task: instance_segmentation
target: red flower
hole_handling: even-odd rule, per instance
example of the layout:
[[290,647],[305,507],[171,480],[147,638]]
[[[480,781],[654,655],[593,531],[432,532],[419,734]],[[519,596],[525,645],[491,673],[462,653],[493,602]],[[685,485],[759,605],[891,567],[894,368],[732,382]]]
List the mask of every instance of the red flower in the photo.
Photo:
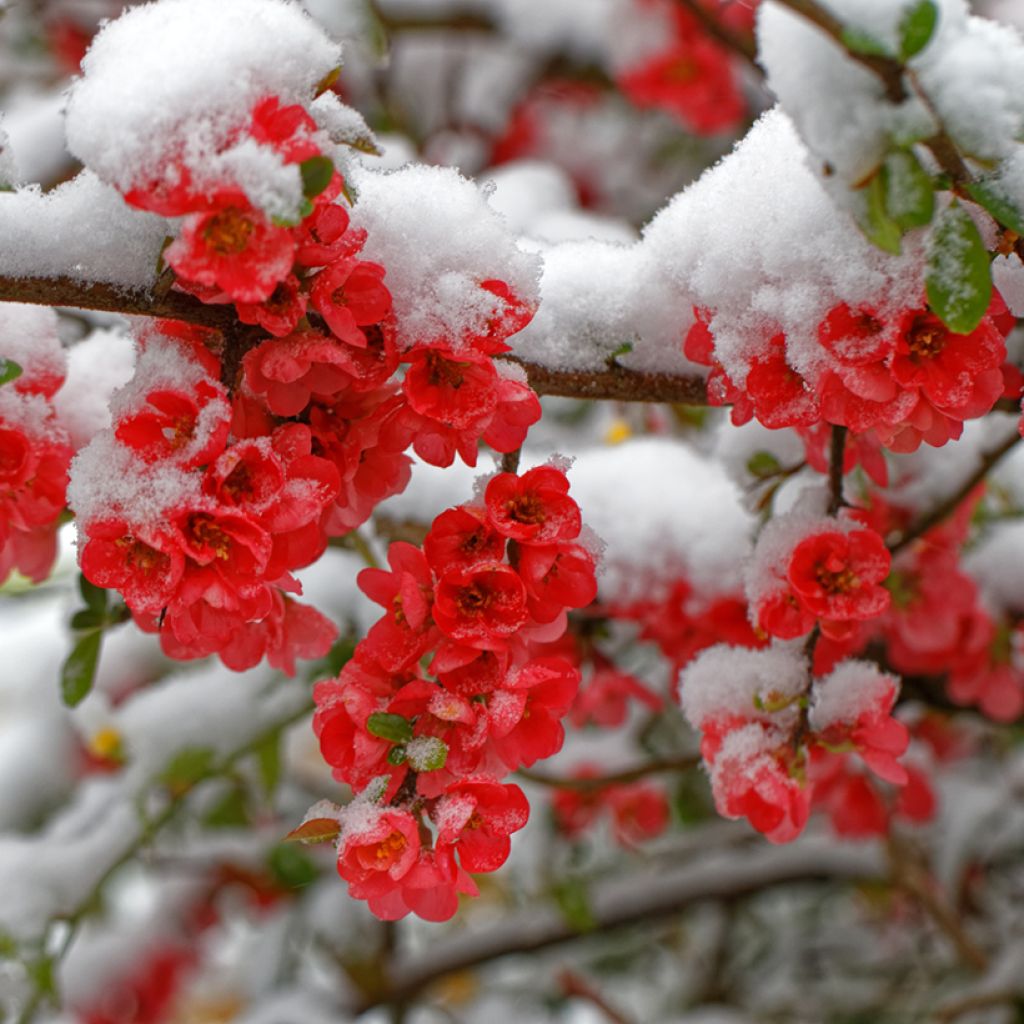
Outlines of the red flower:
[[889,593],[880,584],[889,574],[891,558],[882,540],[876,532],[868,530],[855,530],[849,533],[825,532],[807,537],[794,548],[787,572],[787,577],[793,592],[803,609],[828,623],[867,619],[883,613],[889,604]]
[[345,343],[360,348],[367,347],[367,337],[360,328],[379,323],[390,313],[392,305],[391,294],[383,283],[385,268],[377,263],[358,260],[350,257],[336,260],[314,277],[310,295],[312,304],[324,319],[334,335]]
[[264,397],[268,407],[278,416],[294,416],[301,412],[313,398],[328,400],[348,388],[354,382],[350,371],[352,363],[344,345],[316,331],[305,329],[280,339],[268,340],[246,353],[243,362],[246,384],[256,394]]
[[298,245],[296,253],[296,262],[305,267],[325,267],[339,260],[354,256],[362,247],[366,239],[366,232],[361,229],[349,231],[350,219],[346,210],[340,205],[318,201],[313,214],[304,221],[297,231]]
[[428,562],[436,574],[441,575],[450,568],[470,568],[482,562],[498,562],[503,558],[505,551],[505,539],[486,522],[484,510],[468,506],[461,506],[449,509],[437,516],[424,540],[423,547]]
[[257,142],[269,145],[278,152],[286,163],[299,163],[321,154],[320,150],[312,138],[317,130],[317,125],[301,105],[294,104],[282,107],[277,96],[271,96],[259,101],[253,109],[249,133]]
[[527,622],[526,591],[520,576],[510,567],[501,563],[484,563],[467,568],[454,568],[447,571],[438,582],[433,613],[436,624],[447,637],[467,646],[482,649],[500,649],[508,638]]
[[196,285],[222,290],[233,302],[260,303],[270,299],[278,285],[288,277],[292,267],[295,244],[289,229],[276,226],[238,194],[232,192],[219,201],[214,209],[186,217],[180,235],[164,252],[165,260],[182,279]]
[[511,539],[532,544],[548,544],[556,541],[571,540],[580,534],[581,520],[578,504],[568,495],[569,484],[563,471],[550,466],[542,466],[531,470],[520,477],[510,473],[502,473],[492,479],[485,490],[485,501],[489,521],[500,534]]
[[81,555],[81,570],[89,581],[100,587],[118,590],[133,611],[158,612],[170,602],[184,571],[185,562],[182,541],[168,530],[133,527],[123,519],[91,520],[84,528],[86,539]]
[[305,314],[308,297],[300,289],[298,279],[293,275],[289,275],[286,279],[280,282],[269,297],[261,303],[236,303],[236,309],[240,320],[244,323],[258,325],[275,337],[285,337],[295,330],[298,323]]
[[433,597],[433,577],[421,550],[402,541],[390,545],[388,556],[391,573],[381,569],[364,569],[357,578],[358,586],[368,597],[386,609],[386,615],[371,628],[364,642],[368,651],[390,671],[401,671],[416,662],[430,646],[432,639],[430,616]]
[[449,786],[432,811],[431,816],[437,826],[437,844],[455,846],[462,868],[472,872],[488,872],[496,870],[506,861],[511,847],[510,834],[522,828],[526,824],[529,814],[529,805],[521,789],[513,784],[504,784],[491,780],[467,779]]
[[210,463],[224,449],[229,431],[231,412],[223,388],[213,381],[199,380],[192,391],[164,389],[149,392],[145,397],[145,404],[140,410],[120,418],[115,429],[115,435],[120,442],[133,450],[147,463],[173,459],[187,469]]

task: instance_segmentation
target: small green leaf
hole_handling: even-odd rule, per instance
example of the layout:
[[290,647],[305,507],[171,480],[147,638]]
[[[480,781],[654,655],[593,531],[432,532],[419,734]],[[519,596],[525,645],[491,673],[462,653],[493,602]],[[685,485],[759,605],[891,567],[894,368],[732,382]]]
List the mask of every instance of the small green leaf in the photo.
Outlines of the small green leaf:
[[0,385],[8,383],[16,379],[22,375],[23,371],[22,367],[14,361],[0,356]]
[[299,848],[290,844],[280,844],[272,850],[268,858],[268,866],[278,882],[289,888],[296,888],[305,886],[316,880],[318,872],[314,862]]
[[233,788],[228,790],[220,800],[216,802],[203,818],[203,824],[215,828],[236,828],[249,826],[250,822],[245,796],[241,789]]
[[211,771],[216,757],[212,749],[205,747],[187,747],[180,750],[173,756],[159,778],[172,789],[188,789]]
[[367,721],[367,729],[371,735],[396,743],[407,743],[413,738],[413,731],[412,724],[401,715],[379,712],[370,715]]
[[89,693],[93,687],[101,645],[102,631],[96,630],[85,635],[73,647],[62,668],[61,675],[61,692],[64,703],[71,707],[77,706]]
[[989,255],[979,232],[969,214],[959,204],[953,204],[940,215],[931,239],[928,254],[925,283],[929,306],[951,331],[960,334],[969,334],[978,326],[991,301],[992,283]]
[[746,466],[748,472],[756,478],[763,479],[777,475],[782,468],[777,458],[770,452],[761,450],[754,453],[748,460]]
[[448,748],[444,741],[437,737],[422,737],[411,741],[405,749],[406,756],[412,769],[417,772],[426,772],[440,770],[446,763],[448,752]]
[[315,844],[331,841],[339,836],[341,828],[339,821],[335,818],[325,818],[320,817],[309,819],[287,834],[283,842],[299,842],[306,845]]
[[102,629],[104,620],[101,614],[89,609],[80,609],[72,615],[70,622],[71,629],[79,631]]
[[300,168],[303,185],[303,193],[309,200],[320,194],[327,188],[331,181],[334,173],[334,166],[331,160],[324,156],[315,156],[301,163]]
[[591,906],[588,888],[585,882],[579,878],[568,878],[558,884],[553,893],[556,904],[568,924],[576,931],[581,933],[593,930],[596,926],[597,922]]
[[907,60],[922,51],[932,39],[938,23],[939,13],[937,5],[931,0],[921,0],[905,12],[899,24],[900,44],[900,55],[903,60]]
[[390,765],[399,766],[405,763],[407,759],[406,748],[403,746],[393,746],[388,752],[386,759]]
[[892,58],[893,54],[883,43],[870,34],[858,28],[852,27],[845,27],[841,34],[841,42],[849,52],[860,55]]
[[255,751],[257,760],[260,782],[268,798],[274,794],[280,781],[282,770],[281,743],[281,733],[276,733],[258,746]]
[[885,204],[885,190],[880,173],[873,176],[866,189],[866,208],[865,219],[861,221],[861,227],[870,242],[884,251],[897,255],[901,252],[901,230],[888,214]]
[[966,185],[966,190],[973,200],[983,207],[998,223],[1024,237],[1024,213],[1001,193],[996,185],[992,181],[980,180]]
[[887,156],[880,173],[886,211],[894,223],[903,230],[925,226],[932,220],[935,205],[932,181],[913,153],[908,150],[895,150]]
[[88,609],[98,613],[101,617],[106,610],[108,601],[108,591],[90,582],[84,575],[80,574],[78,582],[80,593]]
[[626,355],[633,351],[634,347],[633,342],[625,341],[618,346],[607,358],[608,362],[613,362],[620,356]]

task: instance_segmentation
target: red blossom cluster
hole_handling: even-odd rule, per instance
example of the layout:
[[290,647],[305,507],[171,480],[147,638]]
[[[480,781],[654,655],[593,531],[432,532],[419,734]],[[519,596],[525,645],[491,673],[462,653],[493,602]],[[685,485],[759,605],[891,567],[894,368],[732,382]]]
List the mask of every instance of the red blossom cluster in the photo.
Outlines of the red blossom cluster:
[[[710,34],[696,15],[681,4],[665,0],[636,0],[637,16],[657,15],[669,26],[663,44],[640,62],[618,70],[615,80],[627,98],[641,108],[653,107],[670,113],[696,134],[704,135],[735,130],[744,118],[747,108],[730,51]],[[724,26],[752,38],[755,4],[745,5],[723,0],[709,0],[709,15]]]
[[[568,838],[576,838],[592,827],[606,811],[610,817],[612,833],[618,843],[627,848],[660,835],[669,823],[669,805],[663,788],[648,780],[639,780],[635,782],[560,788],[552,798],[552,807],[558,827]],[[583,782],[600,777],[601,771],[597,765],[586,763],[576,767],[570,778]]]
[[712,367],[708,382],[709,399],[716,404],[732,404],[732,421],[738,425],[755,418],[769,428],[793,427],[808,435],[809,460],[824,464],[822,423],[848,427],[856,439],[847,456],[849,469],[858,458],[879,484],[885,484],[885,470],[876,453],[879,444],[894,452],[913,452],[923,442],[938,447],[961,436],[964,421],[985,415],[1004,394],[1017,399],[1020,394],[1019,374],[1006,364],[1005,337],[1015,322],[997,291],[986,314],[971,334],[956,334],[925,306],[907,309],[835,306],[818,326],[814,377],[804,376],[792,365],[784,333],[773,336],[751,360],[744,383],[733,381],[716,356],[711,311],[695,309],[696,321],[685,337],[684,350],[689,360]]
[[[682,675],[682,703],[691,724],[702,732],[701,752],[709,770],[716,807],[727,818],[745,817],[772,842],[788,842],[801,833],[815,802],[827,807],[839,832],[868,834],[868,820],[887,828],[889,805],[909,816],[926,817],[933,805],[920,794],[925,779],[918,772],[911,798],[900,803],[877,791],[878,780],[895,787],[907,786],[909,775],[899,760],[910,742],[907,727],[890,716],[898,693],[898,681],[868,662],[846,661],[828,675],[810,680],[801,655],[781,648],[752,651],[719,646],[701,654]],[[847,806],[834,794],[851,789],[860,794],[860,804]],[[872,817],[861,809],[866,800],[879,812]]]
[[37,349],[36,355],[19,353],[21,374],[16,379],[0,386],[0,585],[16,570],[36,583],[48,575],[57,554],[57,531],[65,503],[68,469],[74,451],[68,432],[61,423],[53,400],[64,381],[64,358],[54,334],[51,349],[45,346]]
[[785,640],[807,635],[817,624],[825,636],[838,641],[850,636],[856,623],[877,617],[889,607],[890,593],[881,585],[889,573],[891,557],[880,535],[873,530],[861,528],[853,516],[837,519],[825,517],[811,522],[798,515],[782,515],[772,520],[761,532],[748,570],[747,589],[754,619],[763,632]]
[[395,542],[389,552],[390,570],[366,569],[359,576],[360,589],[386,609],[337,678],[316,685],[314,726],[323,754],[337,778],[363,793],[340,814],[338,869],[354,897],[366,899],[375,914],[390,920],[412,912],[431,920],[449,919],[456,910],[458,892],[476,891],[466,871],[495,871],[508,855],[510,833],[524,826],[529,808],[517,786],[499,782],[507,772],[556,753],[564,739],[562,720],[577,693],[580,673],[570,660],[544,651],[566,629],[566,610],[586,605],[596,596],[595,558],[579,541],[581,516],[562,470],[548,464],[522,474],[501,473],[488,482],[481,505],[462,505],[437,516],[421,548]]
[[[227,666],[241,670],[266,656],[271,664],[293,673],[295,658],[323,655],[336,632],[323,616],[286,596],[300,591],[292,573],[320,557],[329,537],[346,534],[366,520],[380,501],[404,489],[410,474],[409,446],[428,462],[447,467],[457,454],[474,466],[480,439],[503,453],[516,449],[540,414],[539,402],[527,384],[498,372],[492,357],[508,350],[506,338],[523,327],[533,314],[500,279],[478,282],[489,315],[460,337],[422,339],[400,353],[384,266],[358,258],[367,233],[354,229],[340,197],[343,182],[315,142],[316,126],[304,108],[268,98],[257,104],[243,134],[310,178],[303,214],[294,225],[271,219],[232,184],[197,187],[185,163],[176,164],[157,182],[130,188],[125,198],[136,206],[183,218],[180,233],[164,253],[177,285],[208,303],[232,303],[242,321],[255,327],[237,373],[238,354],[225,342],[222,361],[209,353],[219,342],[209,333],[167,326],[179,340],[149,343],[133,382],[115,403],[114,446],[131,452],[132,494],[123,494],[124,479],[101,480],[103,454],[125,461],[101,442],[81,472],[79,525],[87,540],[81,554],[83,572],[94,584],[119,589],[142,627],[159,631],[165,652],[179,659],[218,653]],[[548,572],[538,547],[523,561],[523,575]]]

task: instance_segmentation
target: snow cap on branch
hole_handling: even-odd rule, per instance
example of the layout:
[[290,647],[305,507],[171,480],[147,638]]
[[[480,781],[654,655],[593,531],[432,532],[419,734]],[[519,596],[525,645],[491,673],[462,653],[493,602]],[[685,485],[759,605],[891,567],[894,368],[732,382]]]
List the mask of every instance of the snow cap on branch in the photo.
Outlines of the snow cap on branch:
[[83,62],[83,77],[72,86],[67,111],[68,149],[104,180],[123,191],[157,182],[175,185],[184,169],[198,186],[231,183],[240,185],[254,202],[274,215],[291,200],[301,200],[301,181],[297,166],[285,166],[271,149],[237,138],[258,102],[273,96],[283,105],[312,102],[318,84],[340,64],[341,50],[295,3],[278,0],[165,0],[131,9],[100,32]]

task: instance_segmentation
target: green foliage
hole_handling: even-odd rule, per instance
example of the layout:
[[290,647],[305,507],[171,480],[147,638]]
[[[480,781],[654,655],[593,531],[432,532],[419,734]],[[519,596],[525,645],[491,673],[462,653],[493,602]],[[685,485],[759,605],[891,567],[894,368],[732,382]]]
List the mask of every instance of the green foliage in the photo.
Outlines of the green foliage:
[[921,0],[906,11],[901,19],[899,27],[901,59],[907,60],[921,52],[932,39],[939,20],[938,6],[931,0]]
[[926,275],[926,289],[929,306],[952,332],[969,335],[978,325],[991,302],[992,288],[990,259],[978,229],[969,215],[959,204],[954,203],[939,216],[929,247]]
[[413,728],[411,723],[401,715],[378,712],[369,716],[366,728],[371,735],[396,743],[408,743],[413,737]]

